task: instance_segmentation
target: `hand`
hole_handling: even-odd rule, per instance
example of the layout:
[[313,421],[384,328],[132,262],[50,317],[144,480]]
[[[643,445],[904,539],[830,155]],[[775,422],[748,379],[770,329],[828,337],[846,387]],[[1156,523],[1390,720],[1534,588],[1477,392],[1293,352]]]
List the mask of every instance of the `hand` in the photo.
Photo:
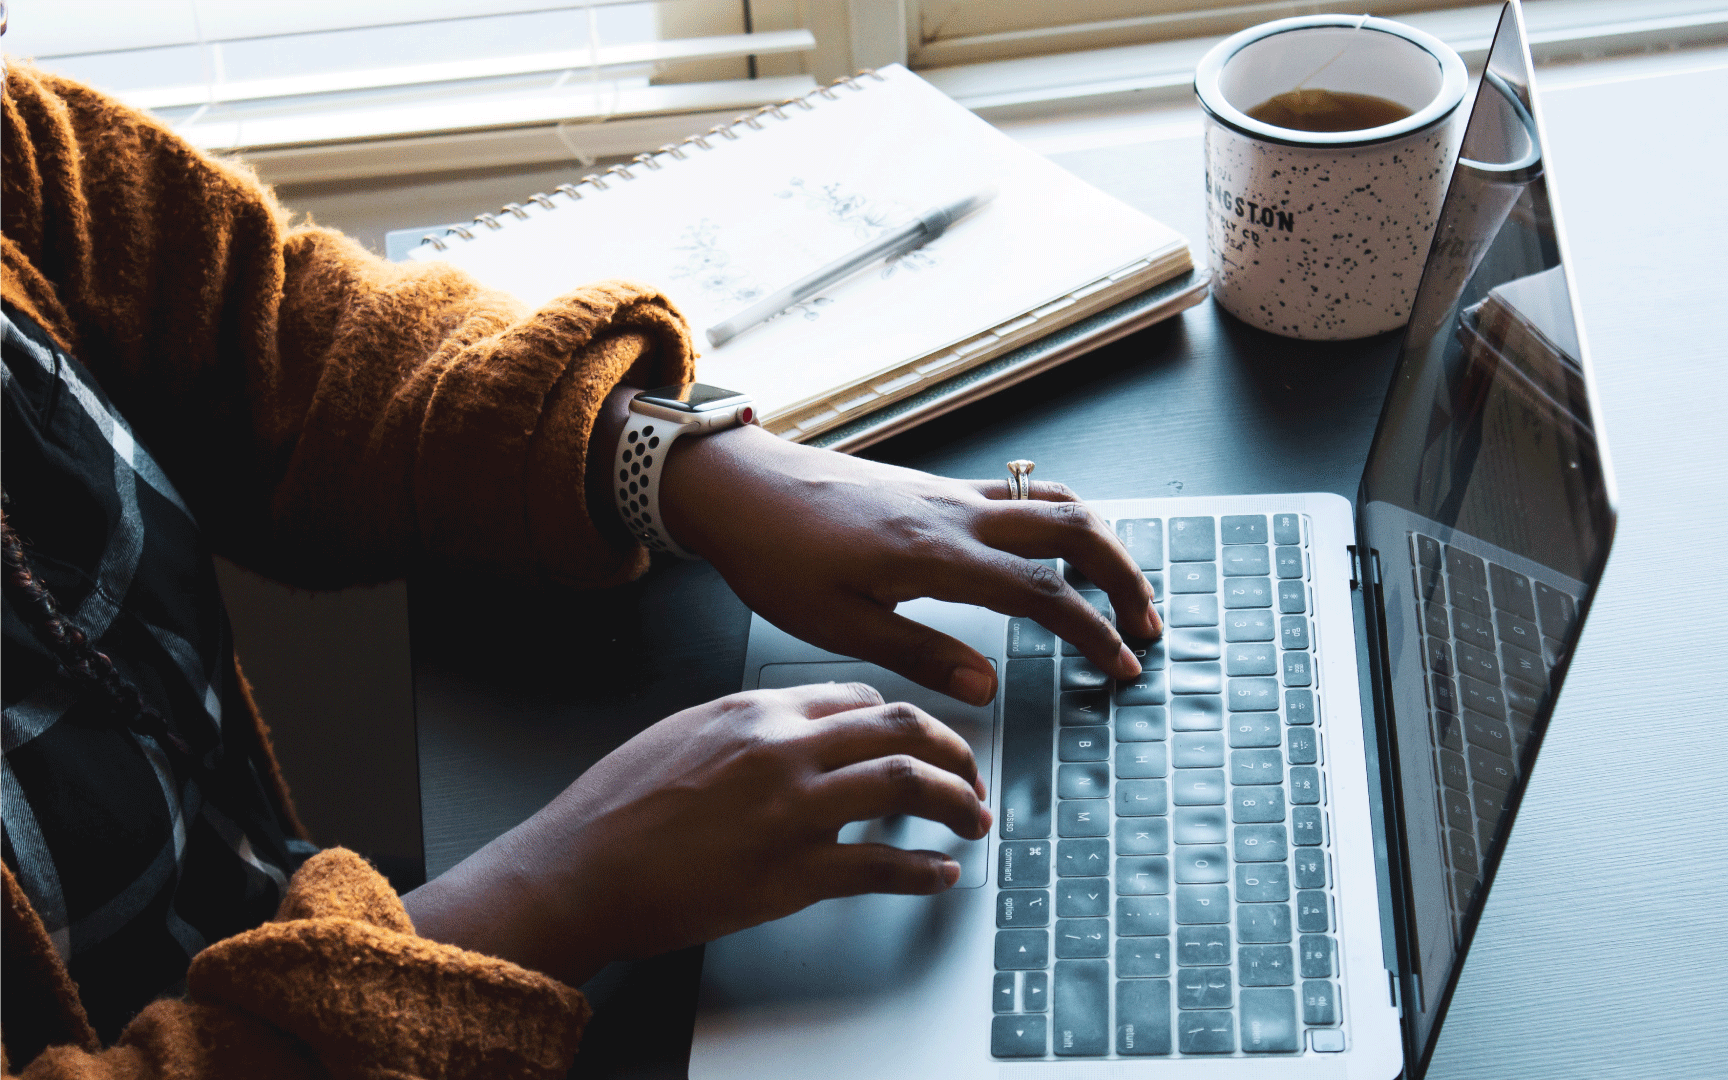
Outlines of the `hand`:
[[907,812],[941,822],[966,839],[983,838],[992,823],[976,763],[966,742],[940,722],[909,704],[884,704],[878,691],[859,683],[746,692],[683,711],[652,726],[591,768],[540,812],[444,875],[403,898],[421,935],[499,956],[578,985],[611,960],[645,956],[707,940],[800,910],[819,899],[873,892],[932,894],[950,887],[960,875],[957,863],[937,851],[904,851],[881,844],[838,844],[836,834],[848,822]]
[[1061,483],[1035,482],[1030,501],[1007,501],[1008,482],[954,480],[790,443],[753,426],[676,442],[662,475],[661,508],[667,528],[680,543],[711,561],[744,602],[772,623],[820,647],[880,664],[932,689],[978,705],[992,700],[996,687],[995,669],[976,649],[895,613],[896,604],[921,596],[982,605],[1009,615],[1030,617],[1068,641],[1116,679],[1138,676],[1140,666],[1114,626],[1047,565],[1032,560],[1062,557],[1108,594],[1122,628],[1146,639],[1161,634],[1150,585],[1111,530]]

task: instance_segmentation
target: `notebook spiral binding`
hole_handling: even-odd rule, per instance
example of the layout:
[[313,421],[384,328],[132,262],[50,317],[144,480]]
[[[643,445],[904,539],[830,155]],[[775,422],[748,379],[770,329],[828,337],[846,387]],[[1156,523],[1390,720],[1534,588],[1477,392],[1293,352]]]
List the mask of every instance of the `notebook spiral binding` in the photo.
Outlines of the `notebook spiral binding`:
[[576,182],[557,185],[552,194],[538,192],[518,202],[507,203],[496,213],[480,213],[470,224],[450,226],[442,235],[426,234],[419,245],[430,244],[436,251],[448,250],[451,235],[466,240],[475,239],[477,227],[490,231],[502,230],[509,223],[499,215],[525,220],[532,217],[522,203],[532,203],[549,212],[563,205],[551,196],[558,193],[573,202],[583,199],[582,186],[604,191],[609,187],[608,178],[615,176],[627,181],[635,178],[632,168],[658,170],[664,167],[661,156],[679,160],[687,158],[686,148],[693,146],[706,151],[713,148],[712,136],[735,142],[740,138],[737,128],[742,126],[761,131],[763,126],[760,119],[764,114],[785,120],[787,108],[795,106],[806,112],[815,109],[810,99],[816,97],[837,100],[836,88],[843,86],[855,91],[862,89],[858,80],[866,77],[882,82],[886,80],[873,69],[864,69],[853,75],[841,77],[804,95],[764,106],[700,133],[632,157],[632,165],[616,164],[599,173],[588,174]]

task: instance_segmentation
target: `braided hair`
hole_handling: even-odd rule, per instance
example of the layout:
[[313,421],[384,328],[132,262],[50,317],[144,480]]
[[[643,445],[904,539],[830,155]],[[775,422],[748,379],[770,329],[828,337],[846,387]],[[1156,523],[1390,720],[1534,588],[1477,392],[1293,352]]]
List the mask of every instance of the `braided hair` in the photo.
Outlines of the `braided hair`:
[[22,540],[11,525],[11,496],[0,488],[0,544],[3,548],[3,593],[38,640],[47,648],[64,674],[98,698],[105,700],[113,716],[136,734],[146,736],[195,764],[200,756],[190,742],[173,730],[166,718],[146,702],[136,685],[116,667],[111,658],[92,644],[87,634],[59,607],[57,599],[31,568]]

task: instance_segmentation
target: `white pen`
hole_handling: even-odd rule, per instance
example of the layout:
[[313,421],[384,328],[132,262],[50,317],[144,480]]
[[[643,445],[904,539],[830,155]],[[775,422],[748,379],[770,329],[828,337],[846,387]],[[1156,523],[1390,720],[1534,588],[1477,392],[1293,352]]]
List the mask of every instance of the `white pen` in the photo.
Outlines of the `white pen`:
[[953,223],[994,198],[996,191],[992,186],[959,200],[933,208],[900,228],[892,231],[765,298],[739,314],[708,329],[705,334],[711,345],[718,347],[750,328],[817,294],[840,280],[877,261],[898,255],[936,239]]

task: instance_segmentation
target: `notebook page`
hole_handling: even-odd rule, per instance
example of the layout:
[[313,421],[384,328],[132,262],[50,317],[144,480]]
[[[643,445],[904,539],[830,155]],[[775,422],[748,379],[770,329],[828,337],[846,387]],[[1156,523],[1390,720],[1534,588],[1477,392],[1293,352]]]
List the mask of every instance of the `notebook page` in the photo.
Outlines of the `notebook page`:
[[[735,124],[736,139],[708,134],[709,149],[685,143],[683,160],[658,154],[659,169],[632,164],[633,180],[607,174],[605,191],[582,184],[580,201],[554,194],[555,210],[527,204],[532,220],[505,218],[502,230],[477,229],[474,241],[451,239],[448,251],[418,248],[411,257],[444,259],[536,306],[584,283],[607,278],[635,279],[662,289],[689,319],[698,341],[700,379],[755,394],[760,411],[769,417],[973,336],[1131,263],[1186,243],[1172,229],[1098,191],[1003,135],[902,67],[833,88],[834,99],[812,95],[810,109],[784,105],[784,118],[763,114],[759,129]],[[935,205],[993,185],[997,198],[918,251],[866,269],[814,299],[715,348],[701,335],[706,328]]]

